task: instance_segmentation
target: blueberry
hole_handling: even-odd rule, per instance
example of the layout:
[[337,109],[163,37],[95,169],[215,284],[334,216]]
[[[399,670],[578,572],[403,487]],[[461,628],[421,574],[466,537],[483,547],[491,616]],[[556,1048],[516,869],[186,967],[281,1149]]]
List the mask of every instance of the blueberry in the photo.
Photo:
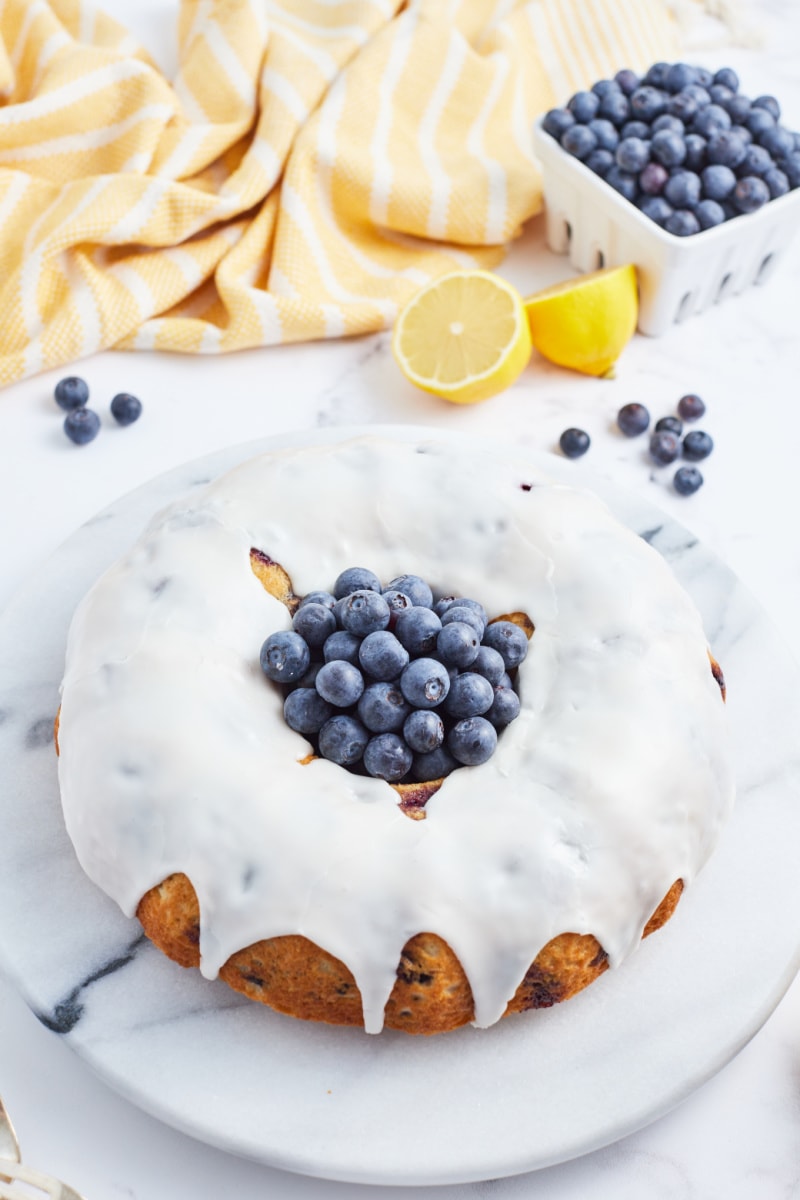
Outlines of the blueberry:
[[390,613],[390,618],[389,629],[393,628],[400,613],[406,611],[412,607],[413,603],[410,597],[401,591],[390,587],[381,592],[389,607]]
[[747,151],[747,144],[737,135],[730,130],[712,134],[708,141],[707,154],[709,164],[718,164],[731,168],[737,167],[745,158]]
[[513,689],[505,688],[495,688],[494,699],[491,707],[486,714],[487,719],[496,727],[503,727],[511,723],[519,714],[521,708],[519,697]]
[[646,196],[655,196],[660,194],[669,176],[667,169],[659,162],[649,162],[639,175],[639,187]]
[[642,86],[632,93],[630,100],[630,107],[633,118],[647,122],[651,122],[666,111],[668,98],[665,92],[656,87],[650,86]]
[[725,199],[732,194],[738,180],[732,169],[728,166],[717,164],[706,167],[701,174],[702,185],[705,198],[718,201]]
[[395,732],[401,729],[411,710],[397,683],[382,681],[369,684],[365,689],[358,702],[358,716],[365,726],[374,733],[385,732]]
[[739,87],[739,78],[735,71],[729,67],[722,67],[713,75],[713,82],[720,85],[727,87],[733,92],[737,91]]
[[351,663],[343,660],[332,660],[322,666],[317,676],[316,687],[320,695],[330,703],[339,708],[345,708],[356,704],[362,695],[365,685],[361,671]]
[[359,652],[362,639],[345,630],[337,630],[328,637],[323,646],[323,657],[326,662],[340,660],[348,662],[355,666],[359,665]]
[[693,211],[701,230],[704,230],[715,227],[723,223],[726,219],[726,214],[722,205],[715,200],[709,199],[702,199]]
[[773,128],[777,122],[769,111],[763,108],[756,108],[752,107],[743,122],[748,129],[755,138],[759,139],[767,129]]
[[698,430],[692,430],[683,438],[683,457],[692,462],[701,461],[710,455],[713,449],[713,439],[705,432]]
[[790,190],[790,185],[786,174],[777,167],[773,167],[764,174],[763,178],[768,187],[771,199],[784,195]]
[[460,598],[453,595],[448,595],[440,598],[434,602],[434,612],[441,618],[447,609],[460,602]]
[[691,209],[676,209],[665,223],[665,230],[675,236],[682,237],[691,236],[699,232],[701,228],[698,218]]
[[309,593],[300,600],[298,608],[301,608],[308,604],[321,604],[333,611],[335,603],[335,598],[330,592],[318,590]]
[[700,67],[695,67],[697,83],[704,88],[709,88],[714,81],[714,77],[712,72],[706,68]]
[[665,113],[660,116],[652,123],[651,130],[652,134],[666,130],[677,134],[683,137],[685,133],[685,126],[683,120],[676,116],[669,113]]
[[379,593],[381,589],[381,584],[377,576],[366,568],[353,567],[342,572],[336,580],[333,591],[336,599],[341,599],[357,591],[374,591]]
[[315,603],[309,603],[297,609],[292,622],[292,629],[304,639],[311,650],[321,648],[329,637],[336,631],[336,621],[333,611],[324,605]]
[[445,665],[463,668],[470,666],[476,660],[480,646],[480,634],[476,632],[473,626],[464,622],[454,621],[444,626],[438,636],[436,650]]
[[96,412],[86,407],[79,407],[68,412],[63,424],[64,432],[71,441],[78,445],[83,445],[88,443],[96,437],[100,430],[100,419]]
[[110,410],[112,415],[119,425],[124,426],[132,424],[140,417],[142,410],[142,403],[137,397],[127,393],[118,393],[111,399]]
[[744,126],[744,123],[751,110],[751,101],[747,96],[740,94],[734,96],[723,105],[730,116],[735,127]]
[[360,721],[347,714],[339,714],[330,718],[321,728],[318,743],[321,756],[342,766],[352,766],[362,758],[369,741],[369,734]]
[[621,170],[633,173],[639,173],[650,159],[650,144],[642,139],[629,137],[621,140],[616,148],[615,157],[617,164]]
[[415,754],[412,765],[412,774],[414,779],[419,782],[426,782],[442,778],[447,776],[460,765],[443,745],[430,752]]
[[426,655],[434,649],[438,635],[442,627],[442,621],[431,608],[413,607],[405,612],[398,615],[395,626],[395,635],[403,647],[413,656]]
[[352,592],[344,599],[339,612],[339,621],[344,629],[362,638],[375,630],[387,628],[390,618],[389,606],[378,590],[358,590]]
[[683,425],[679,418],[672,416],[666,416],[659,419],[654,426],[655,432],[667,431],[673,433],[680,438],[683,431]]
[[659,61],[650,66],[644,77],[643,83],[657,88],[665,88],[667,79],[672,64],[663,61]]
[[414,707],[427,709],[435,707],[445,699],[450,689],[450,676],[445,665],[431,658],[421,657],[410,662],[401,675],[400,686],[405,699]]
[[484,677],[494,686],[498,686],[505,672],[505,664],[500,654],[490,646],[480,645],[477,656],[471,665],[471,671]]
[[380,630],[367,635],[362,642],[359,651],[359,659],[362,670],[375,680],[389,681],[398,677],[409,661],[409,652],[398,640],[395,635],[387,630]]
[[548,111],[545,115],[542,122],[542,128],[553,137],[559,141],[568,128],[575,124],[575,117],[567,108],[555,108]]
[[590,446],[590,436],[583,430],[576,428],[569,428],[560,434],[559,445],[563,454],[568,458],[572,459],[580,457],[586,453]]
[[653,159],[667,167],[679,166],[686,158],[686,147],[684,139],[679,134],[668,129],[663,129],[655,133],[651,143],[650,149]]
[[485,677],[472,672],[462,672],[453,680],[447,697],[444,702],[444,708],[449,717],[460,718],[481,715],[489,710],[494,700],[495,688]]
[[699,110],[700,106],[696,98],[684,91],[670,97],[667,106],[667,114],[680,120],[684,126],[692,121]]
[[709,139],[712,134],[729,130],[732,124],[731,118],[727,111],[719,105],[713,103],[700,110],[693,120],[692,125],[692,131],[699,133]]
[[407,717],[403,725],[403,737],[409,747],[417,754],[427,754],[439,748],[444,740],[444,724],[439,714],[431,710],[413,710]]
[[290,683],[300,680],[308,668],[311,658],[309,647],[300,635],[292,631],[279,631],[270,635],[262,645],[260,653],[260,664],[263,671],[271,680],[281,683]]
[[600,98],[611,91],[620,92],[619,84],[615,80],[609,79],[601,79],[592,84],[591,91]]
[[604,177],[605,182],[622,195],[629,201],[634,202],[637,191],[637,183],[636,176],[621,170],[616,164],[611,166]]
[[413,606],[431,607],[433,603],[433,594],[431,588],[421,577],[411,574],[405,574],[390,581],[388,588],[397,590],[407,595],[411,599]]
[[[479,625],[475,624],[476,629],[480,628],[481,636],[485,627],[488,622],[488,617],[485,608],[479,602],[467,597],[459,597],[455,599],[453,604],[448,606],[448,610],[455,608],[469,610],[474,616],[478,618]],[[458,614],[458,620],[469,620],[462,612]],[[443,624],[446,623],[443,616]]]
[[629,119],[631,110],[629,100],[626,94],[621,91],[609,91],[601,98],[597,113],[597,117],[609,120],[612,124],[619,128]]
[[753,176],[745,176],[738,181],[734,190],[732,198],[734,206],[742,213],[751,213],[762,207],[770,198],[769,188],[763,179]]
[[729,88],[721,84],[713,84],[708,90],[712,102],[726,108],[727,109],[728,104],[732,99],[735,93]]
[[680,442],[676,435],[667,431],[661,431],[653,434],[650,440],[649,450],[652,458],[660,465],[668,465],[676,460],[680,451]]
[[458,722],[449,733],[446,746],[454,758],[464,765],[479,765],[486,762],[493,755],[497,742],[497,733],[493,725],[482,716],[473,716]]
[[484,644],[498,651],[503,659],[507,671],[517,667],[524,659],[528,652],[528,639],[522,628],[512,622],[500,620],[493,622],[488,626],[483,640]]
[[685,63],[679,63],[671,65],[665,76],[664,85],[669,92],[674,93],[679,92],[684,88],[689,85],[696,82],[696,68]]
[[597,138],[587,125],[577,124],[567,129],[561,138],[559,143],[568,153],[582,160],[586,158],[591,152],[597,148]]
[[686,394],[679,399],[677,407],[678,412],[684,421],[691,422],[699,419],[706,413],[706,407],[702,399],[697,394]]
[[411,767],[413,759],[412,751],[396,733],[380,733],[368,742],[363,754],[364,765],[371,776],[382,779],[390,783],[399,781],[407,774]]
[[296,681],[285,686],[291,688],[315,688],[316,678],[323,664],[322,662],[312,661],[304,674]]
[[289,693],[284,702],[284,717],[290,728],[299,733],[306,734],[316,734],[333,714],[333,707],[312,687],[300,687]]
[[625,68],[620,70],[615,74],[614,79],[623,93],[629,96],[640,84],[640,78],[637,73],[630,69]]
[[700,83],[688,85],[681,94],[688,97],[696,103],[698,111],[711,104],[711,99],[710,94],[707,88]]
[[614,151],[619,141],[619,134],[615,126],[609,120],[601,118],[596,118],[590,122],[588,127],[594,134],[597,140],[597,145],[598,149]]
[[627,437],[637,436],[647,430],[650,422],[650,413],[644,405],[637,403],[629,403],[620,408],[617,417],[617,424],[621,432]]
[[729,133],[734,134],[744,142],[745,146],[749,146],[753,141],[753,134],[743,125],[733,124]]
[[637,120],[632,120],[623,125],[620,131],[621,138],[635,137],[647,140],[651,134],[650,125],[644,122]]
[[613,166],[615,161],[613,153],[609,150],[603,149],[596,149],[591,152],[584,161],[586,166],[594,173],[604,178],[609,169]]
[[647,217],[663,227],[674,211],[671,205],[662,196],[644,195],[637,200],[637,204],[640,209]]
[[578,123],[587,124],[597,115],[600,99],[595,93],[588,91],[579,91],[572,96],[568,103],[567,107]]
[[792,132],[779,125],[763,131],[758,137],[759,144],[771,154],[774,159],[778,160],[788,154],[792,153],[794,149],[794,138]]
[[762,95],[752,101],[752,107],[765,110],[770,113],[776,122],[780,120],[781,112],[779,103],[775,97],[771,95]]
[[703,485],[703,477],[700,471],[693,467],[680,467],[676,472],[673,479],[673,485],[675,489],[679,494],[684,496],[693,494]]
[[664,196],[675,209],[691,209],[698,203],[701,197],[702,186],[700,176],[693,172],[686,170],[679,170],[671,175],[664,188]]
[[684,164],[687,169],[697,172],[707,164],[707,140],[699,134],[691,132],[685,137],[686,156]]
[[749,175],[763,177],[771,169],[775,168],[775,163],[769,152],[763,147],[755,143],[746,147],[745,155],[739,171],[740,176]]
[[796,150],[791,154],[786,156],[780,163],[780,168],[786,176],[792,189],[800,186],[800,150]]
[[56,385],[54,392],[56,403],[64,410],[68,412],[82,407],[87,404],[89,397],[89,388],[85,381],[78,377],[67,377],[60,380]]

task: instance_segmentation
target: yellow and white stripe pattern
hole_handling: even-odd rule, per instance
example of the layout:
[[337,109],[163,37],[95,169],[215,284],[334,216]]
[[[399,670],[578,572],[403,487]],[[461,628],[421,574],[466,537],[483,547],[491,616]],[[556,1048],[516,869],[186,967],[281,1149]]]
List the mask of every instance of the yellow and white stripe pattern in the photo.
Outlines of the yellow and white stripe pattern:
[[539,178],[529,145],[529,125],[540,112],[623,66],[638,68],[675,53],[674,35],[665,0],[239,0],[181,0],[179,18],[180,68],[171,83],[118,23],[79,0],[0,0],[0,385],[113,346],[214,354],[261,345],[364,333],[390,326],[400,306],[426,281],[454,267],[495,265],[524,222],[542,206]]

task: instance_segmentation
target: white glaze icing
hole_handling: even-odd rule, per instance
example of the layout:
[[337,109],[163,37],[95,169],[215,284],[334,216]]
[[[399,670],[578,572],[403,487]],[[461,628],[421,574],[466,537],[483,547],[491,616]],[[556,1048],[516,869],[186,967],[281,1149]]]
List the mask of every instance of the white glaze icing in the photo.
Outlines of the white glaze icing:
[[[470,980],[479,1027],[497,1022],[533,959],[551,938],[565,931],[595,934],[615,966],[637,947],[646,920],[677,877],[688,883],[707,859],[734,798],[724,708],[711,672],[699,614],[662,559],[590,494],[533,477],[524,464],[432,440],[420,445],[370,436],[332,446],[280,452],[252,460],[156,516],[132,550],[98,581],[80,604],[71,626],[62,694],[59,773],[66,824],[84,870],[132,916],[143,893],[174,871],[186,872],[200,897],[202,972],[212,979],[231,953],[264,937],[301,933],[348,964],[362,993],[366,1030],[379,1032],[403,944],[418,931],[436,932],[454,948]],[[424,822],[406,819],[390,786],[318,760],[302,765],[309,743],[283,723],[281,696],[259,671],[258,655],[266,635],[291,623],[286,608],[266,593],[249,568],[251,546],[284,564],[298,593],[328,587],[345,566],[368,566],[386,581],[406,571],[421,574],[440,592],[474,596],[493,614],[525,610],[537,627],[518,677],[521,711],[487,764],[455,771],[428,803]]]

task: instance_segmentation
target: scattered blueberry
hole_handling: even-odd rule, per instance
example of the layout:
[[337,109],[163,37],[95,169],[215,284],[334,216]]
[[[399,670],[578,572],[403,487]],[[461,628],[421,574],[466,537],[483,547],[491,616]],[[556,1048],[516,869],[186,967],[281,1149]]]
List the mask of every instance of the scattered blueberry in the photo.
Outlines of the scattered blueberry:
[[621,407],[617,415],[617,423],[620,430],[627,438],[637,436],[646,431],[650,422],[650,414],[646,407],[638,403],[631,403]]
[[100,419],[96,412],[86,407],[78,407],[68,412],[63,424],[64,432],[71,441],[77,445],[83,445],[88,443],[96,437],[100,429]]
[[473,628],[479,641],[483,636],[487,621],[485,610],[472,602],[459,599],[456,603],[448,607],[441,619],[442,625],[444,627],[453,623],[463,623]]
[[699,419],[706,413],[706,406],[702,399],[696,394],[686,394],[680,398],[677,406],[679,415],[683,418],[684,421],[691,422]]
[[703,477],[700,471],[693,467],[680,467],[676,472],[673,481],[673,486],[678,493],[685,496],[693,494],[703,485]]
[[757,107],[751,107],[743,122],[747,128],[755,138],[759,139],[766,130],[773,128],[776,123],[775,119],[769,111],[763,108]]
[[487,761],[493,754],[497,744],[497,731],[489,721],[479,715],[460,720],[450,732],[447,739],[447,749],[463,765],[479,765]]
[[616,92],[612,91],[607,92],[601,99],[598,109],[597,116],[610,121],[617,127],[623,127],[630,116],[631,110],[628,96],[621,90]]
[[690,236],[700,231],[701,226],[697,217],[691,209],[676,209],[667,220],[664,227],[671,234],[681,237]]
[[78,377],[67,377],[60,380],[56,385],[54,392],[56,403],[64,410],[69,412],[82,407],[87,404],[89,397],[89,388],[85,381]]
[[559,444],[562,452],[567,458],[574,459],[580,457],[586,453],[590,446],[590,435],[583,430],[575,428],[569,428],[560,435]]
[[696,133],[690,133],[685,137],[686,156],[683,165],[688,169],[697,173],[707,164],[707,139]]
[[292,631],[279,631],[270,635],[263,644],[260,653],[260,662],[262,670],[272,681],[280,683],[291,683],[299,680],[305,673],[310,663],[310,651],[304,639],[298,634]]
[[681,118],[668,112],[656,118],[651,127],[652,136],[661,131],[670,131],[682,137],[685,135],[685,123]]
[[333,660],[322,666],[317,676],[316,687],[320,695],[330,703],[339,708],[349,707],[357,703],[365,688],[364,679],[359,669],[351,663],[341,660]]
[[654,426],[655,432],[667,431],[673,433],[680,438],[683,431],[683,425],[679,418],[672,416],[666,416],[659,419]]
[[713,450],[713,440],[706,432],[694,430],[686,434],[683,440],[683,456],[690,461],[695,462],[705,459]]
[[669,92],[674,93],[679,92],[684,88],[689,85],[696,82],[696,68],[684,63],[677,63],[670,66],[665,78],[664,85]]
[[389,629],[393,628],[400,613],[408,610],[413,606],[413,602],[409,596],[396,588],[388,587],[381,592],[389,607],[390,613],[390,618]]
[[119,425],[124,426],[132,424],[140,417],[142,410],[142,403],[137,397],[127,393],[118,393],[111,399],[110,410],[112,415]]
[[347,714],[337,714],[329,719],[321,728],[319,736],[319,751],[323,757],[342,766],[351,766],[360,761],[369,742],[369,733],[358,720]]
[[371,776],[382,779],[390,783],[399,781],[407,774],[411,767],[413,759],[412,751],[396,733],[380,733],[369,740],[363,754],[364,765]]
[[786,175],[791,188],[800,187],[800,148],[796,148],[791,154],[786,156],[780,163],[780,169]]
[[644,76],[643,83],[654,87],[661,88],[665,87],[671,64],[660,61],[651,65]]
[[756,176],[763,177],[771,169],[776,166],[771,155],[764,147],[757,144],[752,144],[746,147],[745,156],[740,165],[739,174],[743,176]]
[[649,449],[650,454],[654,461],[661,465],[667,465],[673,462],[678,458],[680,451],[680,441],[675,434],[667,431],[654,432],[650,440]]
[[692,124],[693,131],[699,133],[703,136],[710,139],[712,135],[730,129],[732,124],[731,116],[721,105],[712,103],[700,109],[695,117]]
[[[732,121],[740,132],[743,126],[743,123],[751,110],[751,102],[749,98],[742,94],[735,94],[730,100],[723,104],[723,106],[731,117]],[[752,135],[748,129],[747,134],[752,137]]]

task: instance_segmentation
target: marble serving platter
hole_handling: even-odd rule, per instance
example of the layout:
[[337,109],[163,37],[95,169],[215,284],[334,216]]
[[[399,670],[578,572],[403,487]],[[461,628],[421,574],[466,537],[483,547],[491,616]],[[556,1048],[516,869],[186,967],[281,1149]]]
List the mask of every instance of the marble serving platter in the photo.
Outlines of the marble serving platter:
[[[333,1179],[390,1184],[452,1183],[507,1175],[553,1164],[614,1141],[666,1112],[728,1062],[769,1017],[800,965],[795,917],[800,901],[796,848],[800,843],[800,676],[765,614],[728,568],[689,532],[658,509],[553,456],[525,456],[531,468],[600,492],[620,518],[661,552],[698,603],[712,649],[725,668],[738,792],[736,809],[717,851],[663,931],[647,940],[627,963],[563,1006],[506,1020],[489,1031],[466,1029],[433,1039],[335,1029],[285,1018],[168,962],[84,875],[76,861],[61,818],[52,735],[67,629],[75,605],[88,586],[130,544],[156,509],[255,454],[282,445],[334,440],[363,430],[328,430],[234,447],[168,473],[118,501],[75,533],[29,581],[0,618],[0,819],[4,860],[0,878],[0,962],[37,1016],[117,1090],[160,1119],[210,1144],[273,1166]],[[410,439],[453,436],[401,426],[391,434]]]

